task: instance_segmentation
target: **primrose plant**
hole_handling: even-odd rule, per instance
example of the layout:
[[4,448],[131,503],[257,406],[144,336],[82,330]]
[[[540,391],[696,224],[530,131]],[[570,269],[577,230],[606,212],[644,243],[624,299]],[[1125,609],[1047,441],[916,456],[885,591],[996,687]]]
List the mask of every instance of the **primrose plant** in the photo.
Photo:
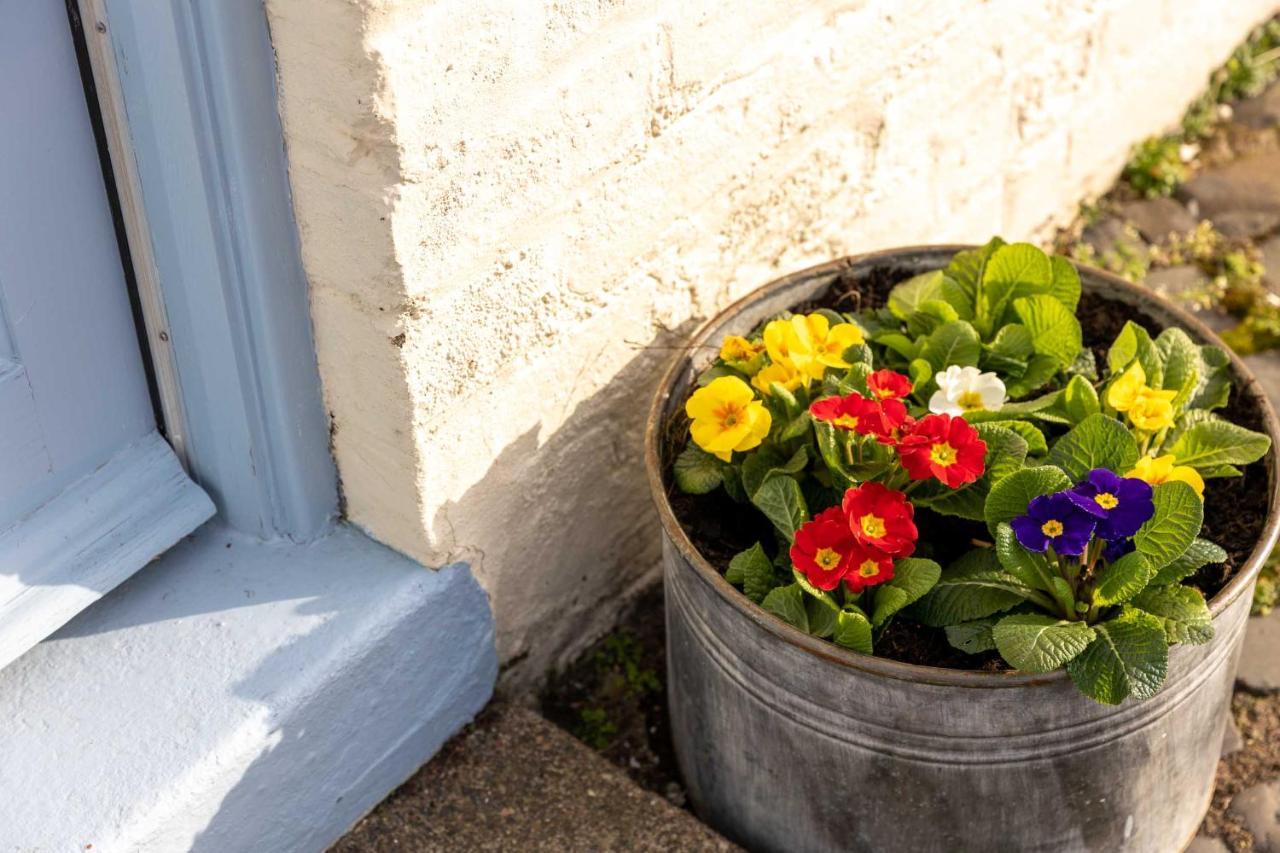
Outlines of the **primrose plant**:
[[[942,631],[953,647],[970,654],[997,655],[1018,671],[1041,673],[1064,667],[1083,693],[1107,704],[1154,695],[1166,676],[1169,644],[1208,642],[1214,630],[1204,595],[1192,582],[1201,567],[1226,560],[1225,550],[1201,537],[1206,480],[1235,476],[1269,450],[1269,439],[1219,415],[1229,398],[1228,356],[1172,327],[1155,336],[1130,321],[1113,341],[1099,370],[1076,317],[1082,286],[1073,265],[1026,244],[1007,244],[997,238],[982,248],[958,253],[946,268],[909,279],[892,289],[883,308],[847,314],[828,309],[772,317],[746,334],[728,336],[685,405],[691,440],[673,461],[676,488],[695,495],[722,490],[746,512],[758,512],[773,531],[731,559],[724,574],[745,596],[796,629],[868,654],[896,620],[906,620],[906,630]],[[920,522],[947,519],[945,542],[922,536]]]

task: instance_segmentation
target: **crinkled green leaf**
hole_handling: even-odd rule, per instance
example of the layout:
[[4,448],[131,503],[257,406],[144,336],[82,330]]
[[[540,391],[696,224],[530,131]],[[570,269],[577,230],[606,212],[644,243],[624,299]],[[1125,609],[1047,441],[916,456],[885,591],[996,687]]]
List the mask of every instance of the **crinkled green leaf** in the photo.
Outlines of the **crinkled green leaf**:
[[1123,556],[1103,569],[1100,580],[1094,591],[1094,603],[1104,606],[1119,604],[1132,598],[1142,591],[1150,582],[1157,571],[1141,552],[1135,551]]
[[1200,346],[1200,378],[1198,386],[1185,406],[1190,409],[1212,410],[1226,405],[1229,398],[1231,383],[1228,367],[1230,362],[1229,356],[1222,350],[1212,345]]
[[981,350],[978,334],[972,325],[964,321],[957,321],[941,325],[924,340],[919,355],[929,363],[935,373],[939,372],[951,365],[976,366]]
[[1082,331],[1079,321],[1071,311],[1054,297],[1044,294],[1017,299],[1013,304],[1017,315],[1030,334],[1036,352],[1054,359],[1058,367],[1063,368],[1073,363],[1082,346]]
[[755,543],[752,547],[735,555],[730,562],[725,578],[731,583],[742,586],[744,594],[758,604],[773,589],[778,586],[780,582],[772,562],[765,553],[760,543]]
[[1270,439],[1267,435],[1249,430],[1224,420],[1213,418],[1200,421],[1182,432],[1169,450],[1175,457],[1178,464],[1198,468],[1212,468],[1225,465],[1244,465],[1260,459],[1270,448]]
[[1046,494],[1050,494],[1070,487],[1072,483],[1062,469],[1049,465],[1021,469],[1007,476],[992,486],[985,505],[985,516],[988,527],[993,533],[1000,522],[1007,522],[1020,515],[1024,514],[1031,499]]
[[1108,370],[1113,375],[1121,373],[1136,359],[1142,364],[1147,385],[1154,388],[1163,388],[1163,361],[1147,330],[1132,321],[1127,321],[1108,352]]
[[1223,563],[1227,558],[1226,551],[1210,541],[1202,539],[1195,539],[1182,554],[1163,567],[1152,580],[1152,586],[1178,583],[1205,565]]
[[911,612],[913,617],[924,624],[936,627],[943,627],[981,618],[1012,608],[1034,592],[1018,578],[991,564],[996,555],[971,555],[947,568],[932,589],[916,603]]
[[1101,408],[1098,394],[1091,383],[1082,376],[1076,375],[1070,380],[1064,390],[1062,398],[1062,405],[1068,418],[1073,425],[1077,425],[1090,416],[1099,413]]
[[951,646],[969,654],[978,654],[996,649],[992,630],[997,621],[997,617],[988,617],[982,619],[974,620],[956,625],[946,626],[945,631],[948,642]]
[[999,620],[992,630],[993,639],[1000,654],[1009,664],[1024,672],[1039,673],[1050,672],[1064,665],[1082,652],[1094,638],[1094,631],[1084,622],[1062,620],[1039,613],[1010,614]]
[[822,600],[806,595],[805,600],[805,608],[807,620],[807,629],[811,635],[827,639],[833,635],[836,627],[839,609],[829,606]]
[[[1032,357],[1025,371],[1021,376],[1006,383],[1006,391],[1011,398],[1020,398],[1037,391],[1048,383],[1059,371],[1060,365],[1056,357],[1044,354],[1037,354]],[[1054,417],[1053,420],[1060,423],[1066,423],[1065,418]]]
[[889,310],[900,320],[906,320],[918,310],[922,302],[942,298],[942,284],[945,277],[943,270],[931,270],[908,279],[897,285],[890,291],[887,301]]
[[792,584],[773,589],[760,603],[763,609],[781,619],[788,624],[802,631],[808,632],[809,628],[808,619],[805,603],[805,594],[798,584]]
[[1185,403],[1190,400],[1200,384],[1202,360],[1200,354],[1200,347],[1180,328],[1170,327],[1163,330],[1154,342],[1164,365],[1163,388],[1178,392],[1172,402],[1175,411],[1180,410]]
[[1081,282],[1077,271],[1072,263],[1065,257],[1055,255],[1050,258],[1052,269],[1052,279],[1048,293],[1058,299],[1069,310],[1074,313],[1077,309],[1081,294]]
[[838,610],[839,606],[831,592],[823,590],[813,585],[803,573],[793,567],[792,572],[794,580],[806,593],[809,598],[816,601],[833,610]]
[[1164,626],[1156,616],[1131,608],[1126,608],[1118,617],[1093,625],[1096,636],[1084,651],[1067,664],[1068,673],[1082,692],[1094,699],[1105,704],[1118,704],[1131,696],[1137,699],[1147,699],[1159,692],[1168,671],[1168,649]]
[[981,423],[974,426],[979,436],[987,444],[987,453],[985,459],[985,478],[990,482],[996,482],[1024,467],[1028,449],[1027,441],[1016,432],[1008,428],[990,423]]
[[802,446],[790,458],[784,459],[780,453],[770,448],[763,448],[747,455],[741,466],[742,472],[743,484],[749,494],[754,494],[767,479],[774,476],[801,476],[809,463],[808,450]]
[[1105,468],[1122,474],[1133,467],[1138,457],[1138,447],[1133,433],[1120,421],[1099,413],[1087,417],[1056,442],[1050,451],[1048,461],[1062,470],[1074,482],[1081,481],[1093,468]]
[[1013,431],[1022,437],[1027,446],[1027,455],[1045,455],[1048,450],[1047,443],[1043,432],[1033,424],[1027,421],[1017,420],[996,420],[987,422],[991,426],[996,426]]
[[1029,588],[1050,591],[1045,579],[1048,575],[1048,565],[1043,554],[1029,551],[1018,542],[1014,532],[1008,523],[1002,522],[997,525],[995,551],[1001,567]]
[[724,478],[723,472],[725,464],[712,454],[708,453],[690,442],[674,461],[672,470],[674,483],[685,494],[706,494],[720,486]]
[[785,538],[788,543],[793,540],[796,532],[809,518],[807,507],[799,485],[793,478],[785,476],[776,476],[764,481],[751,497],[752,502]]
[[832,638],[835,643],[844,647],[866,654],[872,654],[873,648],[871,623],[860,609],[853,605],[845,605],[837,615],[834,633]]
[[976,324],[987,333],[1000,326],[1007,310],[1017,299],[1035,294],[1046,294],[1052,285],[1053,275],[1051,262],[1043,251],[1029,243],[1015,243],[999,247],[990,257],[983,270],[980,295],[975,307]]
[[1170,481],[1154,487],[1153,494],[1154,511],[1152,516],[1138,531],[1134,537],[1136,551],[1146,557],[1151,564],[1153,575],[1179,557],[1187,550],[1200,531],[1203,523],[1203,503],[1190,486],[1180,481]]
[[905,558],[895,561],[893,580],[875,588],[872,621],[873,626],[880,627],[893,615],[919,599],[935,586],[941,575],[941,568],[935,561],[919,558]]
[[1150,586],[1131,601],[1134,607],[1154,616],[1162,622],[1168,643],[1204,644],[1215,636],[1212,616],[1201,592],[1195,588],[1174,584],[1161,586]]

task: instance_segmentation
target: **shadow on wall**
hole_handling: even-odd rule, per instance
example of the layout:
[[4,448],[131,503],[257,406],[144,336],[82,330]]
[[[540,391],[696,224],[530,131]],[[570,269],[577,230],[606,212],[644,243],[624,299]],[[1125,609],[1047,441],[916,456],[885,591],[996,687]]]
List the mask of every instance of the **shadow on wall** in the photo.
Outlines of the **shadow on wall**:
[[629,597],[656,580],[660,558],[660,536],[645,477],[643,454],[644,427],[653,392],[666,369],[700,320],[692,319],[673,329],[661,331],[646,344],[632,344],[636,353],[605,387],[575,405],[572,414],[550,435],[540,439],[537,427],[526,432],[497,455],[485,476],[457,500],[443,505],[433,518],[433,529],[451,531],[453,540],[478,550],[477,575],[489,594],[498,632],[498,651],[504,667],[498,690],[510,696],[538,682],[548,671],[567,664],[589,643],[609,629]]

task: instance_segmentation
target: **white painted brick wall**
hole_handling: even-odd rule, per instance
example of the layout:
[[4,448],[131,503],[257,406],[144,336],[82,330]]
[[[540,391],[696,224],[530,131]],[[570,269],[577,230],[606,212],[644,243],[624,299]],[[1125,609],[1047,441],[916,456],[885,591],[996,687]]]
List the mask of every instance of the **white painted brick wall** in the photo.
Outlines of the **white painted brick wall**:
[[673,345],[715,309],[778,274],[838,255],[898,244],[1036,237],[1069,218],[1081,197],[1109,185],[1134,140],[1169,127],[1249,28],[1277,10],[1274,0],[1060,0],[1056,2],[880,0],[671,0],[266,0],[280,65],[281,102],[323,376],[349,516],[379,538],[431,565],[467,558],[492,598],[510,686],[529,683],[601,630],[624,593],[653,578],[659,539],[642,478],[639,435],[648,398]]

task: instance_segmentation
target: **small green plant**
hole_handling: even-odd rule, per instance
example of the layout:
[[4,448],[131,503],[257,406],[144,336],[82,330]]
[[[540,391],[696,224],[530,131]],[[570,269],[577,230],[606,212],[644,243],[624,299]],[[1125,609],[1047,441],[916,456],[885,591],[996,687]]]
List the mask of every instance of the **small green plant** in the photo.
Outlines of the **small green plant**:
[[606,711],[601,708],[594,707],[582,709],[579,714],[579,725],[576,733],[579,738],[592,748],[598,751],[606,749],[613,741],[618,732],[616,725],[611,722]]
[[1146,247],[1137,231],[1132,225],[1126,224],[1122,233],[1110,249],[1100,253],[1089,244],[1081,242],[1074,245],[1070,251],[1072,259],[1080,263],[1102,268],[1131,282],[1138,283],[1144,279],[1150,270],[1152,259],[1151,251]]
[[602,649],[595,654],[595,667],[603,675],[607,693],[635,697],[661,690],[661,683],[654,671],[642,666],[642,647],[637,637],[629,631],[621,630],[608,635],[603,642]]
[[1124,179],[1141,195],[1147,198],[1156,198],[1170,195],[1187,178],[1187,169],[1182,160],[1180,149],[1182,142],[1177,136],[1151,137],[1138,145],[1124,171]]

